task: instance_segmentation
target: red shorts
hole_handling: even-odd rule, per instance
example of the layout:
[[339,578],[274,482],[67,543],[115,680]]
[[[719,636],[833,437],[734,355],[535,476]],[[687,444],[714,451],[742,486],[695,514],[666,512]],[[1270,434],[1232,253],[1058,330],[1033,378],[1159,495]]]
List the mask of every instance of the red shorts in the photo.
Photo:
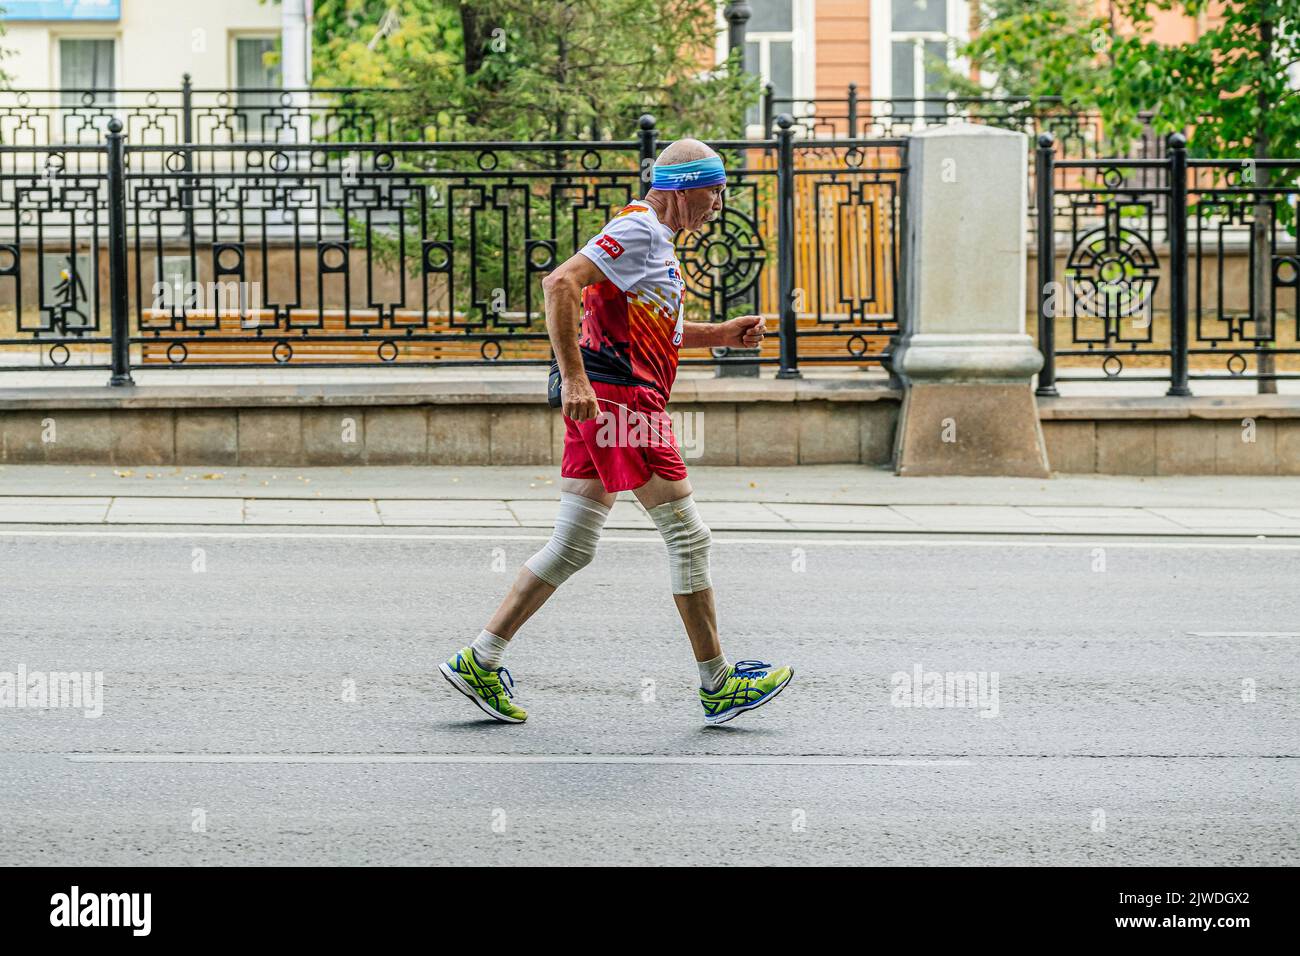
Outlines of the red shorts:
[[638,488],[656,474],[670,481],[686,479],[687,471],[661,395],[650,387],[621,385],[592,381],[598,401],[598,417],[580,423],[567,418],[560,476],[576,478],[599,478],[607,492],[618,492]]

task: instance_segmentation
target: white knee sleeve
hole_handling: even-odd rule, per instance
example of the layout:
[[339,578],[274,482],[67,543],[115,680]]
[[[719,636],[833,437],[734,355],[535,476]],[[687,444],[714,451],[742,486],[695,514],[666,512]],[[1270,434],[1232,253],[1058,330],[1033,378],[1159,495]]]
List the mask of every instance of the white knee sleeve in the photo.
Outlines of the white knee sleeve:
[[552,537],[543,548],[525,562],[525,566],[540,579],[558,588],[574,573],[589,564],[593,559],[600,534],[610,510],[597,501],[567,492],[561,492],[559,512]]
[[692,496],[688,496],[650,508],[648,512],[664,539],[668,550],[671,586],[674,594],[692,593],[712,588],[709,570],[711,535],[709,528],[702,522]]

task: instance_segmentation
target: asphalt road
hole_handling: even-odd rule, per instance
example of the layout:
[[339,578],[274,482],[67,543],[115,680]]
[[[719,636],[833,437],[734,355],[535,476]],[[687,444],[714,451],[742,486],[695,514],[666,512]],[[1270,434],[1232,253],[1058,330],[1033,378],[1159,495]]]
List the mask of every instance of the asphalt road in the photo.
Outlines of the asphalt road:
[[[607,533],[595,565],[576,576],[519,635],[506,660],[531,719],[521,727],[491,724],[435,674],[436,664],[475,636],[544,532],[260,530],[0,531],[0,678],[4,672],[103,672],[102,717],[69,708],[0,707],[0,864],[794,863],[799,864],[1300,864],[1300,623],[1296,545],[921,537],[883,541],[864,535],[717,534],[713,565],[724,647],[732,657],[793,663],[796,679],[772,705],[721,727],[703,727],[691,654],[668,594],[662,543],[656,534]],[[899,689],[916,671],[984,674],[987,694],[973,706],[929,706]]]

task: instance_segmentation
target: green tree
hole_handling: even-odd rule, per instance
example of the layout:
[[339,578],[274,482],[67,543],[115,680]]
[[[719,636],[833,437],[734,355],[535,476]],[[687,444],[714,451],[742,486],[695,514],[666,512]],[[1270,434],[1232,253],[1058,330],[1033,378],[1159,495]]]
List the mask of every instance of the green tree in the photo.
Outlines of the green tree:
[[971,79],[967,73],[944,64],[934,63],[950,90],[962,96],[1039,97],[1060,97],[1068,103],[1090,103],[1104,82],[1108,64],[1098,57],[1099,38],[1109,35],[1109,22],[1093,15],[1093,5],[1087,0],[987,0],[979,4],[977,27],[972,36],[957,52],[972,64],[992,76],[991,88]]
[[652,111],[670,135],[721,136],[738,133],[745,108],[758,100],[758,79],[740,72],[734,60],[721,70],[702,69],[701,53],[711,64],[716,10],[713,0],[668,0],[659,4],[637,0],[559,0],[541,4],[529,0],[461,0],[466,55],[463,85],[450,92],[462,98],[476,122],[494,129],[508,128],[521,138],[596,132],[628,137],[640,112]]
[[340,108],[359,110],[375,122],[375,139],[414,141],[456,138],[460,122],[453,104],[443,98],[445,89],[458,72],[463,55],[460,21],[455,1],[447,0],[316,0],[313,21],[313,85],[317,87],[356,88],[379,91],[341,94]]
[[325,87],[396,87],[401,83],[393,71],[393,63],[417,61],[441,75],[447,75],[456,67],[461,49],[459,21],[454,4],[441,0],[316,0],[313,9],[313,84]]
[[[1300,2],[1287,0],[1110,0],[1101,10],[1090,0],[985,0],[980,4],[979,29],[957,52],[994,80],[990,89],[951,69],[944,70],[948,88],[961,95],[1058,96],[1073,109],[1095,109],[1103,116],[1111,149],[1117,150],[1142,133],[1144,109],[1153,113],[1153,127],[1160,133],[1189,130],[1193,155],[1248,158],[1258,156],[1293,157],[1300,146],[1300,98],[1286,71],[1300,60]],[[1153,11],[1176,11],[1190,18],[1202,18],[1218,9],[1220,16],[1204,20],[1208,27],[1195,39],[1172,45],[1153,38]]]
[[548,0],[323,0],[316,6],[314,72],[317,86],[390,86],[406,92],[389,98],[404,130],[426,128],[436,116],[445,137],[521,140],[591,137],[630,138],[641,112],[653,112],[664,134],[715,137],[738,134],[744,110],[759,99],[759,79],[742,71],[734,58],[716,69],[710,66],[716,26],[714,0]]
[[1221,17],[1196,39],[1178,44],[1163,44],[1151,38],[1152,9],[1178,11],[1191,18],[1214,12],[1208,0],[1117,0],[1121,12],[1134,26],[1134,31],[1116,36],[1110,54],[1116,71],[1112,82],[1098,94],[1099,105],[1118,114],[1127,104],[1144,103],[1155,111],[1159,129],[1164,132],[1191,128],[1190,147],[1196,155],[1235,158],[1292,158],[1300,154],[1300,93],[1290,81],[1287,70],[1300,60],[1300,5],[1294,0],[1221,0]]

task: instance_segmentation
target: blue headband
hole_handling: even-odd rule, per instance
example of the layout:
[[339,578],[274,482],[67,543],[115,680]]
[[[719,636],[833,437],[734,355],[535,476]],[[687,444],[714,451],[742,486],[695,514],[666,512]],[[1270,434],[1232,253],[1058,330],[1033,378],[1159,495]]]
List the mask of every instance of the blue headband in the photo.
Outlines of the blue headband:
[[671,165],[654,165],[653,170],[652,188],[662,190],[680,190],[714,186],[726,183],[725,171],[721,159],[715,156]]

